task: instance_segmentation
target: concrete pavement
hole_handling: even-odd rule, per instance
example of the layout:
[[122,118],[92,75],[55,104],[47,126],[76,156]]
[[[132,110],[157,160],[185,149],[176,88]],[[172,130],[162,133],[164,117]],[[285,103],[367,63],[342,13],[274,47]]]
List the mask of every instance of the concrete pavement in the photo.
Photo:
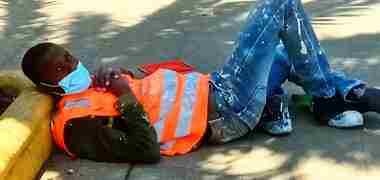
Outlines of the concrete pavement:
[[[222,64],[226,56],[231,52],[234,41],[254,0],[155,0],[99,1],[83,0],[79,2],[74,0],[38,1],[16,0],[9,1],[1,0],[0,38],[2,42],[0,46],[0,67],[4,69],[16,69],[24,51],[36,43],[47,40],[63,44],[93,70],[102,63],[111,63],[127,66],[176,58],[183,58],[203,72],[210,72]],[[315,123],[310,114],[297,110],[295,132],[287,137],[271,137],[260,132],[254,133],[238,141],[223,146],[205,147],[189,155],[167,159],[156,165],[136,165],[99,163],[83,160],[71,161],[61,155],[53,155],[42,173],[41,179],[102,179],[129,179],[133,180],[160,179],[205,179],[210,180],[237,179],[378,179],[380,166],[378,139],[380,135],[380,117],[373,114],[367,115],[365,127],[351,130],[338,130],[321,126]],[[367,80],[370,85],[380,86],[378,71],[380,64],[380,25],[377,21],[380,17],[380,0],[308,0],[303,3],[312,17],[314,26],[323,46],[328,53],[333,68],[345,71],[351,76]],[[289,85],[290,93],[300,93],[299,89]]]

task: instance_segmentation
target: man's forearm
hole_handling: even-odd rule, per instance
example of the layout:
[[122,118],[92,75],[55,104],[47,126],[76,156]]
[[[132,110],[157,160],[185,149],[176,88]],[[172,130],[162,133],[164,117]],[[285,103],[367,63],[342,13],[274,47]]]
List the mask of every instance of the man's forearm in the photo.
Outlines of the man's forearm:
[[[151,125],[148,119],[148,117],[141,104],[137,102],[130,101],[129,95],[122,95],[119,100],[121,105],[119,109],[121,113],[121,119],[123,122],[125,130],[125,134],[129,141],[125,143],[125,146],[132,146],[128,148],[131,154],[138,154],[143,157],[144,162],[157,162],[160,158],[160,149],[155,130]],[[130,157],[129,155],[125,154],[126,156]]]

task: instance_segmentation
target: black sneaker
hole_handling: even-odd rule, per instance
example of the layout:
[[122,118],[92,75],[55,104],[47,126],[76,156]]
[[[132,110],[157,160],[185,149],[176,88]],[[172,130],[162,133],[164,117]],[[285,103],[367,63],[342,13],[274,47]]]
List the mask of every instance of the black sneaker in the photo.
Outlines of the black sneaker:
[[289,111],[288,105],[288,101],[286,96],[276,95],[269,99],[265,107],[261,120],[261,127],[268,133],[272,135],[284,135],[289,134],[293,131],[292,124],[292,120]]
[[364,124],[364,120],[363,116],[360,112],[350,109],[342,99],[336,96],[330,98],[313,98],[312,109],[314,115],[318,121],[331,127],[340,128],[350,128],[362,126]]

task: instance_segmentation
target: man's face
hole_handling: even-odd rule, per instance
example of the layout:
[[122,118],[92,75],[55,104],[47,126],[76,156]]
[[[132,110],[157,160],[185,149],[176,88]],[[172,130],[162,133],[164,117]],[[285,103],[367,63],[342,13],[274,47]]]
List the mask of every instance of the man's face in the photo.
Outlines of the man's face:
[[44,64],[40,66],[39,72],[40,72],[40,81],[42,89],[48,93],[57,94],[64,94],[64,91],[58,84],[61,80],[73,71],[74,71],[79,62],[79,61],[70,55],[63,55],[65,56],[56,57],[50,60]]
[[63,56],[57,57],[48,61],[48,62],[42,65],[39,70],[40,74],[40,78],[41,82],[53,85],[58,85],[59,81],[61,80],[70,73],[75,70],[76,67],[79,61],[70,55],[65,55]]

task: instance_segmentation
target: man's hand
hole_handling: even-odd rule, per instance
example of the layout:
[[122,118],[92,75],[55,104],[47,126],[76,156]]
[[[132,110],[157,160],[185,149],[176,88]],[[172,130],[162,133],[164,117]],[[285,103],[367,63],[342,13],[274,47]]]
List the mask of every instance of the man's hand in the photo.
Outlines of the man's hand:
[[111,81],[114,81],[118,79],[123,75],[121,74],[127,74],[133,76],[133,74],[129,71],[125,69],[114,65],[115,66],[104,66],[98,69],[98,70],[95,76],[95,82],[97,87],[107,89],[111,86]]
[[132,96],[132,92],[130,88],[127,80],[123,78],[119,77],[111,77],[108,81],[109,83],[106,89],[110,91],[117,96],[120,96],[126,94],[131,94]]

